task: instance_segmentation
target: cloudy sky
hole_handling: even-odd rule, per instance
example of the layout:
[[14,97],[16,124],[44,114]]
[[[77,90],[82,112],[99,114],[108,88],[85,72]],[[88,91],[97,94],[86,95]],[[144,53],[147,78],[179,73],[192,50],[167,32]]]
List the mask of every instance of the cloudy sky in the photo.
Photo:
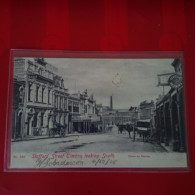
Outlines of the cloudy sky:
[[[54,58],[47,58],[44,60],[58,68],[58,72],[64,79],[64,83],[65,87],[69,89],[70,93],[73,93],[87,89],[89,94],[93,93],[97,103],[101,103],[104,105],[109,105],[109,101],[111,94],[113,97],[113,107],[117,109],[118,108],[128,108],[131,106],[138,106],[140,102],[146,100],[150,101],[153,100],[155,101],[159,94],[162,94],[162,87],[157,87],[157,74],[175,72],[171,64],[173,61],[173,59],[88,59]],[[112,80],[120,82],[118,84],[114,84]],[[165,92],[169,91],[169,87],[166,87]]]

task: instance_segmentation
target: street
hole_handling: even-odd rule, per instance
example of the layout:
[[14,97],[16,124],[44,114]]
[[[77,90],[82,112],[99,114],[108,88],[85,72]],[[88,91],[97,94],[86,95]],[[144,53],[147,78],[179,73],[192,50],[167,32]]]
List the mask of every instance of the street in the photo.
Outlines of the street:
[[124,134],[118,134],[118,132],[115,128],[113,131],[105,134],[87,134],[75,135],[67,136],[63,138],[59,137],[44,139],[31,140],[27,141],[13,142],[12,143],[11,151],[12,149],[12,154],[16,153],[20,153],[24,152],[31,153],[33,152],[38,153],[42,152],[47,153],[74,152],[92,152],[96,153],[109,152],[116,152],[120,153],[127,152],[166,152],[163,148],[157,144],[152,144],[147,142],[137,141],[134,142],[128,137],[128,133]]

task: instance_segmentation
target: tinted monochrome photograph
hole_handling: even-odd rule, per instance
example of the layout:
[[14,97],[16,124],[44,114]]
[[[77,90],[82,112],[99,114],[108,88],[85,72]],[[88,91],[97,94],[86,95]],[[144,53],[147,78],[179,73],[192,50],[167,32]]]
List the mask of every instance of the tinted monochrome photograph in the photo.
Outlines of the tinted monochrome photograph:
[[187,151],[182,73],[182,59],[178,58],[131,59],[107,58],[50,58],[14,57],[13,85],[12,118],[9,123],[12,123],[11,136],[10,168],[125,168],[184,168],[188,166],[187,159]]

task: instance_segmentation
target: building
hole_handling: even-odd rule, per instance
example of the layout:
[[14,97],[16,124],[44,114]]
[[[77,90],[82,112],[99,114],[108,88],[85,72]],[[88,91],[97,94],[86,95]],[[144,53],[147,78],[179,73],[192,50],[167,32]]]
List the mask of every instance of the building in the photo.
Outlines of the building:
[[14,71],[14,80],[13,82],[14,86],[13,90],[14,94],[13,105],[12,137],[13,139],[29,137],[30,136],[35,136],[48,135],[51,129],[60,125],[65,128],[66,133],[72,133],[77,132],[82,133],[99,132],[103,130],[102,119],[104,108],[101,104],[97,105],[95,100],[93,94],[89,95],[87,90],[84,90],[81,94],[80,92],[72,94],[64,87],[64,80],[58,73],[58,69],[45,61],[44,58],[38,58],[30,59],[24,58],[15,58]]
[[93,95],[88,96],[88,94],[87,90],[86,90],[81,93],[80,92],[70,95],[68,99],[69,111],[69,119],[70,117],[69,124],[69,130],[70,132],[74,132],[87,133],[96,132],[100,130],[101,122],[101,117],[97,115],[96,110],[96,102]]
[[[68,100],[69,96],[68,89],[65,89],[64,86],[64,82],[63,78],[57,75],[54,76],[54,81],[53,98],[53,111],[49,121],[49,128],[52,128],[53,126],[52,122],[60,124],[66,127],[66,134],[68,131],[68,121],[69,115],[68,104]],[[49,102],[49,99],[48,100]]]
[[172,64],[174,71],[170,77],[168,81],[168,85],[169,84],[171,88],[168,93],[163,96],[157,100],[155,114],[156,128],[160,133],[160,142],[171,148],[171,150],[176,151],[186,151],[185,132],[184,109],[183,98],[183,94],[182,73],[182,64],[180,59],[175,59]]
[[149,102],[145,101],[141,102],[138,108],[138,120],[140,120],[153,119],[154,109],[155,111],[155,106],[154,101]]
[[14,94],[12,110],[12,139],[15,139],[21,137],[22,134],[21,129],[23,124],[22,123],[23,106],[24,104],[24,90],[25,82],[23,80],[19,80],[19,79],[15,77],[13,81],[13,94]]
[[96,114],[101,117],[102,117],[103,113],[103,105],[101,104],[96,104]]
[[116,114],[116,110],[110,110],[110,109],[106,112],[104,112],[102,116],[103,128],[106,129],[106,127],[112,125],[116,124],[115,121]]
[[119,124],[132,123],[136,120],[137,120],[138,115],[137,110],[123,109],[114,109],[116,110],[109,111],[103,115],[103,122],[105,126],[108,125],[112,125],[116,124],[115,125]]
[[[68,95],[68,90],[64,86],[64,82],[63,78],[58,75],[56,68],[49,64],[42,58],[35,58],[34,60],[21,58],[15,58],[14,69],[14,95],[13,93],[14,101],[13,117],[14,119],[12,126],[13,131],[12,134],[12,138],[21,137],[22,139],[27,136],[40,135],[48,135],[49,128],[53,128],[56,122],[65,125],[68,121],[67,99]],[[19,96],[19,100],[14,98]]]

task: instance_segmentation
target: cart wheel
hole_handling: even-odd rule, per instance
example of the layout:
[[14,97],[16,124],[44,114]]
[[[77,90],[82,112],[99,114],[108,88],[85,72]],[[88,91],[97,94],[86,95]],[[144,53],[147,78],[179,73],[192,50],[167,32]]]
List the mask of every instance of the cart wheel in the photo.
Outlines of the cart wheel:
[[61,137],[65,137],[65,130],[63,130],[61,135],[63,136]]

